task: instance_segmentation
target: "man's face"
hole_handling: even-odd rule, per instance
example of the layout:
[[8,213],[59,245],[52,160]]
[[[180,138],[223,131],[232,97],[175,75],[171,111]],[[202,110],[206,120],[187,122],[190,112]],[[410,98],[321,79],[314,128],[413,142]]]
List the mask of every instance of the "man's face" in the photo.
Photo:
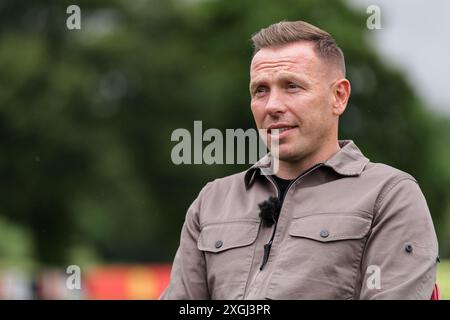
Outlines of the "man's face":
[[[280,161],[295,162],[317,153],[325,143],[329,143],[332,138],[336,139],[338,116],[332,106],[335,100],[333,93],[333,83],[340,78],[338,72],[334,71],[315,53],[313,43],[301,41],[274,48],[264,48],[257,52],[252,61],[250,71],[251,108],[258,129],[268,129],[268,148],[274,139],[278,139],[279,147],[279,157]],[[280,128],[280,135],[275,135],[270,129]]]

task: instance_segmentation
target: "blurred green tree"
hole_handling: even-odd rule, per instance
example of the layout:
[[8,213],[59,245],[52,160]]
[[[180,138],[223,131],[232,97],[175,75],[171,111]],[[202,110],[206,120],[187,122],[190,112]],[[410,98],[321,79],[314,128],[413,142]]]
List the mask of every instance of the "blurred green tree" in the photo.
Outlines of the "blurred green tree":
[[33,244],[31,240],[30,233],[22,227],[19,226],[12,223],[0,215],[0,271],[5,269],[12,268],[19,266],[23,269],[31,272],[35,266],[35,261]]
[[257,30],[279,20],[305,20],[332,32],[345,53],[353,91],[349,106],[341,121],[341,138],[353,139],[373,161],[390,164],[414,175],[418,180],[428,200],[438,232],[443,255],[450,255],[450,236],[447,231],[450,224],[450,168],[450,138],[449,121],[432,114],[419,99],[403,74],[384,64],[369,40],[365,15],[350,8],[342,1],[257,1],[221,0],[211,1],[161,0],[123,1],[85,0],[76,2],[81,9],[81,30],[67,30],[66,23],[68,1],[18,1],[0,3],[0,213],[31,231],[39,261],[47,264],[70,263],[72,248],[86,247],[109,261],[147,261],[170,260],[174,254],[186,209],[204,184],[213,179],[244,169],[248,166],[203,165],[177,166],[171,163],[170,152],[175,143],[170,141],[171,132],[177,128],[192,129],[194,120],[202,120],[204,128],[254,128],[249,106],[248,73],[252,50],[249,38]]

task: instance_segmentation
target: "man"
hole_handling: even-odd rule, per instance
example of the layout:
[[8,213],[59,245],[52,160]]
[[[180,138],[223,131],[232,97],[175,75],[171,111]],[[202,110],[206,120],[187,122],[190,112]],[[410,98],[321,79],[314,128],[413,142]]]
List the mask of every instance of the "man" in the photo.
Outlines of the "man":
[[[252,39],[256,50],[250,66],[251,109],[258,129],[268,129],[268,147],[278,141],[278,153],[266,156],[247,171],[210,182],[203,189],[188,211],[181,235],[181,241],[173,265],[170,283],[161,298],[166,299],[430,299],[434,287],[438,247],[432,220],[424,197],[415,179],[408,174],[383,164],[371,163],[352,141],[338,141],[338,119],[345,109],[350,95],[350,83],[345,77],[345,65],[343,53],[328,33],[304,21],[278,23],[261,30]],[[279,159],[279,170],[272,176],[262,174],[261,169],[273,161],[272,157]]]

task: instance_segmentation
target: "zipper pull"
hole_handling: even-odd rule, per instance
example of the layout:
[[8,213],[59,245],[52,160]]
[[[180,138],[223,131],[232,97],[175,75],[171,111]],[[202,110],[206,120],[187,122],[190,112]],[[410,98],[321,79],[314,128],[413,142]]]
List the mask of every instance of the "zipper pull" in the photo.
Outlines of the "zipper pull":
[[264,247],[264,251],[263,260],[262,264],[260,268],[260,271],[262,271],[262,270],[266,264],[268,260],[271,247],[272,243],[272,240],[270,240],[269,243],[265,244]]

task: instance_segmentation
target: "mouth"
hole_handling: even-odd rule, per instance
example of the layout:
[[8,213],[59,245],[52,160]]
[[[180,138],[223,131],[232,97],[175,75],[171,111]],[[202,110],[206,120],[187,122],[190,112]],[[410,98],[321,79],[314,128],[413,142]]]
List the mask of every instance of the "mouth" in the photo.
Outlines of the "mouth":
[[274,126],[270,126],[267,130],[269,136],[274,139],[280,139],[284,137],[289,134],[292,130],[298,127],[299,126],[280,125],[272,125]]
[[[284,132],[292,129],[296,127],[297,126],[292,126],[288,127],[274,128],[269,128],[268,131],[269,134],[276,133],[275,129],[276,131],[277,129],[279,134],[280,132],[280,134]],[[272,131],[273,129],[273,133]]]

